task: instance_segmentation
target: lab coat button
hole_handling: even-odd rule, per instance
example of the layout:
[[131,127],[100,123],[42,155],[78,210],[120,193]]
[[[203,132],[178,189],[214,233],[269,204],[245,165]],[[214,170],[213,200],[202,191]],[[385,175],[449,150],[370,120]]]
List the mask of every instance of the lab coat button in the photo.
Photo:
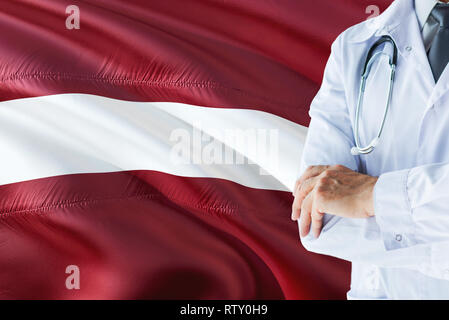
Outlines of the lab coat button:
[[407,49],[405,50],[409,52],[412,51],[412,47],[410,46],[408,46],[404,49]]
[[395,240],[399,242],[402,241],[402,235],[400,234],[396,234],[395,236]]

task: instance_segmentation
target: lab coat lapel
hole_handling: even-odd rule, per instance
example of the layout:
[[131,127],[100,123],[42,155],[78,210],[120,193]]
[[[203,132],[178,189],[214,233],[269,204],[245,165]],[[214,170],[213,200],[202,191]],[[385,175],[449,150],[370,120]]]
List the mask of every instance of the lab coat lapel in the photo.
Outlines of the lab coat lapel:
[[425,81],[422,81],[430,95],[435,86],[435,82],[423,43],[421,31],[415,11],[414,4],[414,0],[395,0],[386,11],[379,16],[366,22],[366,28],[358,34],[352,37],[350,41],[354,43],[369,42],[373,42],[372,37],[380,37],[383,35],[390,35],[398,47],[399,56],[398,63],[398,68],[414,68],[418,71],[418,75]]
[[419,71],[419,75],[423,78],[429,92],[432,92],[435,86],[435,82],[428,59],[423,42],[421,32],[414,8],[413,1],[411,0],[396,0],[402,2],[402,5],[397,8],[404,11],[399,24],[394,23],[394,17],[391,17],[391,21],[386,21],[383,31],[391,36],[397,45],[400,57],[404,59],[405,63],[398,62],[398,67],[414,67]]
[[448,90],[449,90],[449,68],[446,66],[438,81],[435,86],[431,96],[428,102],[427,107],[429,109],[442,99],[446,95]]
[[449,89],[449,67],[445,68],[437,83],[435,81],[422,39],[421,30],[419,26],[414,8],[413,0],[396,0],[390,11],[378,21],[378,30],[377,35],[388,34],[392,37],[396,44],[400,53],[400,57],[404,59],[404,63],[398,62],[398,68],[404,67],[408,68],[413,67],[417,69],[419,76],[425,81],[420,82],[424,85],[429,97],[427,101],[426,110],[427,111],[444,97]]

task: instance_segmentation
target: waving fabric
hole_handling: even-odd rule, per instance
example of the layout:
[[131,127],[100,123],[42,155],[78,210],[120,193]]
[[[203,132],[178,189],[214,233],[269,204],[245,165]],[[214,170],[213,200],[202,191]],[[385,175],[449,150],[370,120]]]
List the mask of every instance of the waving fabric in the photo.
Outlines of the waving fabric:
[[[1,2],[0,15],[0,168],[0,299],[53,299],[305,299],[344,298],[349,285],[349,265],[340,261],[306,252],[300,244],[296,224],[290,221],[291,192],[297,173],[303,143],[307,130],[309,105],[319,86],[331,43],[340,31],[368,17],[366,10],[371,1],[233,0],[149,0],[20,1],[9,0]],[[75,266],[79,271],[79,288],[67,288],[68,266]],[[75,5],[79,10],[79,28],[67,28],[66,22]],[[383,11],[390,1],[376,0],[379,9]],[[249,140],[242,144],[238,139],[241,134]]]

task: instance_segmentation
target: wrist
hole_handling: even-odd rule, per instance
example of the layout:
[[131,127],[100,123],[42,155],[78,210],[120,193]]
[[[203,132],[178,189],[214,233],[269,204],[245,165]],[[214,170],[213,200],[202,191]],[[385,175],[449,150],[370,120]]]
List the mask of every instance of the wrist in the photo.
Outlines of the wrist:
[[378,177],[374,177],[370,176],[369,177],[367,184],[367,189],[365,202],[366,206],[366,213],[368,217],[372,217],[375,215],[374,204],[374,188],[378,179]]

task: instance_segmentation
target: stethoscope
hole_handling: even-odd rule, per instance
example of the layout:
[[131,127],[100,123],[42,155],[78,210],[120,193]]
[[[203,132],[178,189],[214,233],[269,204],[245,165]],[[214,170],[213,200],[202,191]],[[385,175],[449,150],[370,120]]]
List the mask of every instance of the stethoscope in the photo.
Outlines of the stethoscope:
[[[397,46],[391,37],[387,35],[383,35],[377,42],[375,42],[368,52],[361,77],[361,81],[355,116],[354,138],[356,146],[351,148],[351,154],[354,155],[368,154],[374,150],[378,143],[382,133],[387,115],[390,105],[393,88],[397,58]],[[386,105],[384,111],[383,118],[377,134],[366,147],[360,146],[359,133],[360,111],[363,104],[363,100],[364,96],[366,83],[371,67],[375,60],[375,58],[382,55],[388,56],[389,60],[389,64],[391,69],[389,85],[389,90]],[[385,42],[391,43],[393,47],[393,57],[383,52],[378,52],[373,54],[376,49]]]

